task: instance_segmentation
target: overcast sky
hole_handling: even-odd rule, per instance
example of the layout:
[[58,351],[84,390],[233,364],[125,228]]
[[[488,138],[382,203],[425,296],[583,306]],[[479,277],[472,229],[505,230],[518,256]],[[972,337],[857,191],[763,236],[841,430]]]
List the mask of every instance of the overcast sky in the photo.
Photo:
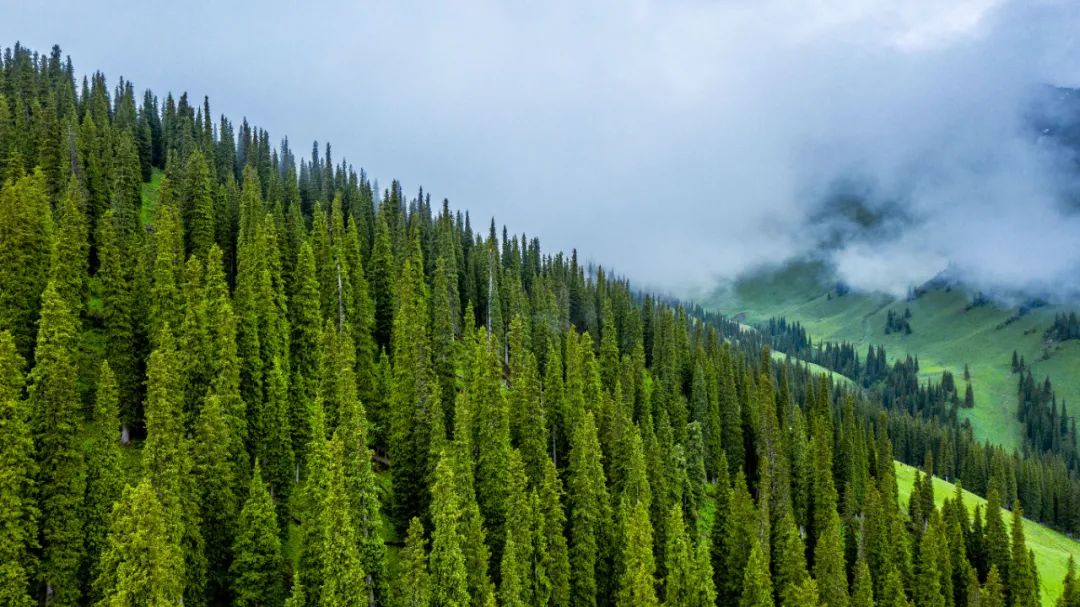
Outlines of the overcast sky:
[[539,236],[547,248],[571,248],[646,285],[680,291],[705,289],[744,270],[805,254],[818,244],[808,233],[822,229],[821,195],[837,178],[855,176],[881,201],[904,200],[903,218],[873,247],[864,240],[845,241],[831,256],[843,278],[863,288],[899,292],[950,267],[986,288],[1043,288],[1080,275],[1080,222],[1053,197],[1062,175],[1060,155],[1041,146],[1020,128],[1021,111],[1035,83],[1080,84],[1080,2],[1060,0],[790,0],[687,2],[313,2],[36,2],[0,0],[0,38],[46,51],[55,43],[72,56],[78,73],[102,69],[113,85],[120,74],[142,88],[210,96],[213,113],[248,119],[306,155],[312,140],[332,142],[335,159],[345,158],[385,184],[397,177],[409,193],[419,187],[470,211],[477,227],[494,215],[501,226]]

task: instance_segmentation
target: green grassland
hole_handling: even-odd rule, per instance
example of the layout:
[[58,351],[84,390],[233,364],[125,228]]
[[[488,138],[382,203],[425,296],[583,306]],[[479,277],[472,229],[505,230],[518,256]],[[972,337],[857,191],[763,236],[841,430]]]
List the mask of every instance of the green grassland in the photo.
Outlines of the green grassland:
[[148,225],[152,223],[154,213],[160,194],[161,183],[164,176],[164,172],[154,168],[150,181],[142,184],[142,205],[140,211],[140,220],[143,225]]
[[[1014,349],[1031,365],[1037,378],[1049,375],[1059,398],[1069,403],[1080,403],[1080,342],[1045,344],[1044,334],[1061,307],[1044,306],[1017,317],[1017,309],[989,303],[970,308],[973,294],[960,288],[941,287],[929,289],[912,300],[898,300],[885,295],[850,292],[839,296],[824,267],[813,263],[798,263],[745,278],[721,288],[707,302],[707,306],[729,316],[740,315],[744,322],[757,323],[777,315],[802,323],[814,340],[845,341],[855,343],[862,354],[870,343],[884,345],[891,360],[917,354],[923,377],[939,376],[943,369],[954,371],[959,382],[965,363],[970,367],[976,407],[962,413],[969,417],[977,437],[1012,448],[1020,446],[1021,428],[1015,418],[1017,377],[1011,373],[1011,354]],[[911,312],[911,335],[884,334],[887,311],[902,313],[907,307]]]
[[[1080,543],[1064,535],[1025,518],[1024,530],[1028,546],[1034,553],[1039,576],[1041,600],[1043,606],[1052,606],[1062,591],[1062,582],[1066,573],[1069,555],[1080,560]],[[906,508],[912,490],[916,469],[896,461],[896,470],[901,507]],[[940,507],[946,498],[953,496],[955,492],[955,486],[939,478],[934,477],[934,496],[936,504]],[[971,512],[978,503],[985,507],[986,500],[972,493],[964,491],[964,501]],[[1008,525],[1011,515],[1004,508],[1001,513]]]

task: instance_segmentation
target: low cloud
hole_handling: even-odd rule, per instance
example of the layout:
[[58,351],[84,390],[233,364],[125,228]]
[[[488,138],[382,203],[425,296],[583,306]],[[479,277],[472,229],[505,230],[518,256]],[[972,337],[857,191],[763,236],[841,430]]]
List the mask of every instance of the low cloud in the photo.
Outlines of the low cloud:
[[493,216],[512,231],[536,235],[548,248],[570,249],[649,286],[684,294],[703,291],[755,268],[816,254],[830,260],[841,279],[855,287],[897,293],[946,271],[983,290],[1068,292],[1080,276],[1080,224],[1066,198],[1077,170],[1069,151],[1032,128],[1030,109],[1045,84],[1080,84],[1076,37],[1080,8],[1067,0],[878,0],[637,2],[463,3],[379,3],[342,9],[323,4],[261,3],[258,10],[199,2],[157,9],[129,0],[104,13],[81,6],[22,5],[7,12],[5,33],[41,50],[59,42],[82,69],[124,75],[140,86],[210,95],[214,111],[249,119],[304,150],[303,140],[333,141],[336,160],[345,157],[385,183],[393,176],[471,211],[476,226]]

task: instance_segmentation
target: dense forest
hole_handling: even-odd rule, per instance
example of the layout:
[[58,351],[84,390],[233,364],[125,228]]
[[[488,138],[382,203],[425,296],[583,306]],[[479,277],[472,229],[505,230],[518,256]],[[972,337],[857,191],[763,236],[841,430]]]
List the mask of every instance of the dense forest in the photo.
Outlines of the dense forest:
[[[883,348],[860,364],[854,350],[837,353],[870,388],[835,383],[797,361],[773,359],[769,337],[687,304],[635,291],[626,280],[580,263],[575,254],[542,252],[538,240],[495,228],[477,232],[467,214],[393,182],[385,188],[316,144],[304,159],[260,128],[211,118],[209,101],[143,93],[122,78],[111,90],[100,72],[80,81],[59,48],[44,56],[17,45],[4,53],[0,89],[0,602],[7,605],[519,606],[676,606],[983,607],[1039,605],[1038,574],[1024,538],[1024,513],[1071,531],[1080,528],[1080,481],[1053,453],[1022,456],[977,443],[955,414],[960,402],[953,378],[919,384],[917,359],[886,366]],[[900,507],[894,459],[913,462],[989,497],[987,508],[965,504],[960,493],[936,508],[932,483],[920,476],[906,510]],[[1080,605],[1080,587],[1070,571],[1061,604]]]

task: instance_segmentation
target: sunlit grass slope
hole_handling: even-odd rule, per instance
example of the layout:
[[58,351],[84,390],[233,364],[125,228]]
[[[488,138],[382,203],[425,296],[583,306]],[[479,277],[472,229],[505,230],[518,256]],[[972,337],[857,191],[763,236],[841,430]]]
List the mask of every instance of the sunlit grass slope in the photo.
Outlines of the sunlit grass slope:
[[[923,377],[938,376],[944,368],[955,372],[959,381],[964,365],[969,364],[977,407],[964,413],[970,417],[977,437],[1010,447],[1019,447],[1021,429],[1015,418],[1016,376],[1011,373],[1011,354],[1014,349],[1031,364],[1038,379],[1049,374],[1060,399],[1080,407],[1080,342],[1073,341],[1051,345],[1044,344],[1043,334],[1061,308],[1053,306],[1040,307],[1017,317],[1017,309],[989,303],[968,309],[974,295],[960,288],[932,288],[913,300],[896,300],[888,296],[852,292],[839,296],[822,266],[811,263],[798,263],[745,278],[717,292],[706,305],[726,315],[743,314],[746,323],[756,323],[777,315],[802,323],[815,340],[848,341],[857,344],[862,354],[870,343],[885,345],[890,359],[918,354]],[[888,310],[902,313],[906,307],[911,310],[912,335],[884,334]]]
[[[1066,573],[1069,555],[1080,560],[1080,543],[1064,535],[1025,518],[1024,530],[1029,548],[1034,552],[1039,576],[1042,605],[1048,607],[1053,605],[1062,590],[1062,581]],[[901,505],[906,508],[914,482],[915,468],[896,462],[896,469]],[[934,493],[935,503],[940,507],[946,498],[951,497],[955,491],[955,485],[934,477]],[[971,512],[978,503],[985,506],[986,500],[964,490],[964,501]],[[1011,516],[1009,512],[1003,509],[1001,513],[1007,525],[1010,524]]]

